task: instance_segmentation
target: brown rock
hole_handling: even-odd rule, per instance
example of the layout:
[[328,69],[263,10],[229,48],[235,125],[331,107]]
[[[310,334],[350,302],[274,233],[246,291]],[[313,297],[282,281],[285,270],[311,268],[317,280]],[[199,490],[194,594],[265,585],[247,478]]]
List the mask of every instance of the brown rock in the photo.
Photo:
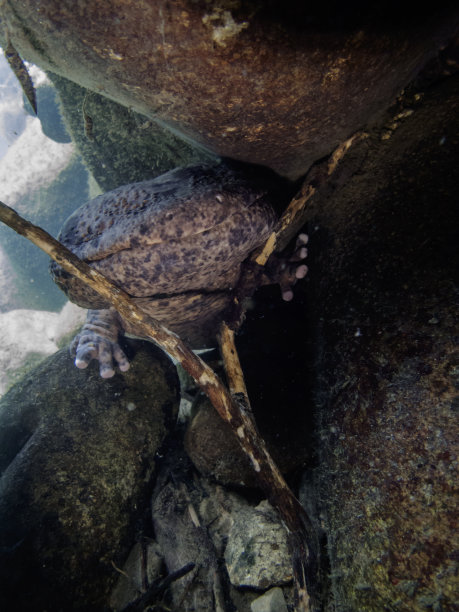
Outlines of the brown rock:
[[236,438],[229,425],[224,422],[209,402],[205,400],[188,426],[185,436],[184,443],[185,448],[194,465],[202,474],[213,477],[223,484],[245,485],[256,486],[256,477],[248,459],[242,450]]
[[319,415],[320,493],[322,512],[328,536],[334,606],[348,610],[453,610],[457,600],[457,477],[459,328],[457,319],[458,237],[457,176],[459,112],[459,80],[457,76],[404,99],[378,130],[372,131],[343,164],[332,185],[308,204],[311,260],[316,261],[310,276],[309,303],[319,327],[316,394]]
[[457,26],[456,8],[424,12],[416,6],[416,14],[398,14],[392,3],[371,10],[366,3],[313,9],[303,2],[275,2],[220,0],[216,2],[181,0],[165,1],[86,0],[69,4],[54,0],[24,0],[2,6],[2,22],[17,49],[25,58],[106,96],[169,127],[178,134],[220,155],[266,165],[292,179],[304,174],[312,162],[327,153],[379,111],[383,110],[426,61],[450,36]]
[[[223,421],[209,401],[205,398],[187,428],[184,441],[185,448],[194,465],[203,475],[211,477],[223,484],[230,485],[256,487],[260,486],[259,479],[247,457],[243,452],[233,431],[227,423]],[[301,446],[300,438],[304,442],[306,434],[304,425],[301,421],[291,422],[281,416],[276,424],[284,429],[281,433],[273,428],[277,425],[265,418],[261,417],[262,426],[261,431],[263,437],[266,441],[268,449],[276,463],[284,474],[301,467],[310,457],[310,451],[306,444]],[[271,407],[267,401],[264,406],[267,411]],[[279,404],[272,409],[279,410]],[[264,409],[262,404],[259,409]]]
[[[92,175],[103,192],[109,191],[121,185],[149,179],[176,167],[211,161],[213,158],[196,149],[156,123],[101,95],[87,90],[66,79],[48,71],[50,77],[58,92],[63,116],[72,138]],[[82,110],[84,108],[85,116],[90,118],[91,133],[89,134]]]

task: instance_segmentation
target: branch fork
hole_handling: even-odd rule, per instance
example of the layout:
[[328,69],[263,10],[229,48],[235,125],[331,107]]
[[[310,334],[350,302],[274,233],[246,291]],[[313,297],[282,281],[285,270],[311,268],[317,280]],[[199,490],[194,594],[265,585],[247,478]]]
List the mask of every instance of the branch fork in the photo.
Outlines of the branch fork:
[[[313,530],[306,512],[291,491],[269,453],[263,440],[258,432],[251,414],[250,405],[234,340],[234,331],[222,322],[219,340],[228,380],[229,391],[213,370],[174,333],[138,307],[128,294],[80,259],[45,231],[25,220],[12,209],[0,201],[0,220],[32,242],[51,257],[65,270],[78,278],[110,302],[123,318],[134,323],[144,336],[158,345],[181,364],[208,397],[219,414],[231,427],[244,451],[250,460],[268,497],[281,516],[289,532],[297,595],[297,610],[307,611],[316,609],[310,594],[314,588],[318,570],[316,557],[318,553]],[[252,254],[251,261],[260,266],[264,266],[273,252],[282,249],[291,236],[303,225],[306,205],[319,187],[309,181],[307,176],[300,190],[290,203],[265,245]],[[337,148],[326,162],[320,183],[324,183],[335,170],[339,162],[354,142],[359,140],[365,135],[357,134]]]

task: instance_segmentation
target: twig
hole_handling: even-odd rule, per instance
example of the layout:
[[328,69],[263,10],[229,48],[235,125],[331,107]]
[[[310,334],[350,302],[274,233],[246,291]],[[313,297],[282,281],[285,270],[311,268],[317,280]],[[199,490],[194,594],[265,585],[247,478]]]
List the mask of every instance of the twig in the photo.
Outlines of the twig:
[[306,177],[299,191],[294,197],[280,218],[273,231],[263,246],[253,252],[250,259],[263,267],[273,252],[282,250],[290,240],[292,236],[304,223],[304,213],[307,203],[334,172],[343,157],[353,144],[367,137],[365,132],[358,132],[337,147],[327,160],[318,166],[314,166]]
[[264,267],[273,253],[282,251],[303,226],[306,220],[306,208],[307,204],[320,188],[325,184],[335,171],[340,161],[351,147],[368,136],[365,132],[358,132],[339,146],[327,159],[314,165],[307,174],[298,192],[293,198],[275,226],[272,232],[264,244],[253,251],[245,263],[233,295],[232,310],[228,322],[232,329],[237,331],[242,324],[245,314],[245,298],[253,294],[254,290],[262,284],[266,284],[266,279],[270,277],[264,273]]
[[36,94],[32,79],[31,78],[26,66],[11,42],[8,31],[6,32],[7,45],[4,51],[5,56],[21,87],[26,97],[29,102],[34,113],[37,115],[37,107]]
[[227,378],[229,389],[233,397],[244,396],[248,405],[249,402],[247,391],[243,374],[234,340],[234,331],[227,326],[226,322],[222,322],[220,329],[219,340],[220,349],[224,363],[224,368]]
[[170,573],[164,578],[154,581],[147,591],[123,608],[123,612],[143,612],[148,604],[153,603],[153,600],[158,598],[172,583],[183,577],[195,568],[195,564],[190,562],[181,568]]
[[[311,596],[317,589],[317,581],[319,562],[319,549],[316,536],[309,518],[304,508],[300,506],[297,511],[295,524],[287,521],[288,533],[288,544],[291,557],[296,594],[296,609],[305,611],[316,610],[315,601]],[[252,421],[254,427],[256,427],[253,417],[243,374],[234,340],[234,332],[224,321],[220,327],[219,343],[229,388],[234,401],[238,403],[241,411],[245,415]],[[284,480],[286,503],[280,496],[277,503],[288,504],[288,498],[293,495]],[[277,505],[278,513],[285,519],[283,509]]]
[[116,571],[120,574],[127,578],[128,580],[132,581],[132,578],[123,570],[116,566],[116,565],[113,560],[111,560],[111,564]]
[[[353,144],[365,138],[366,134],[360,131],[340,145],[326,161],[313,167],[304,180],[300,189],[285,210],[265,244],[253,252],[249,259],[252,265],[247,265],[240,280],[240,287],[252,285],[249,279],[254,272],[254,266],[264,267],[273,252],[282,250],[304,223],[305,210],[308,202],[335,171],[340,161]],[[315,601],[309,598],[315,590],[319,569],[319,547],[313,527],[304,509],[300,506],[297,510],[296,521],[288,516],[286,523],[289,529],[289,547],[292,557],[298,609],[309,610],[311,605],[314,609]],[[252,417],[251,409],[243,374],[234,340],[234,330],[242,322],[243,314],[242,300],[244,288],[241,295],[235,295],[235,312],[238,313],[231,322],[231,328],[223,321],[218,340],[230,391],[234,401],[238,403],[242,413],[255,424]],[[278,490],[277,508],[284,520],[291,498],[296,500],[287,485],[283,480],[285,499],[282,498],[282,490]],[[279,503],[286,504],[286,508],[279,507]]]

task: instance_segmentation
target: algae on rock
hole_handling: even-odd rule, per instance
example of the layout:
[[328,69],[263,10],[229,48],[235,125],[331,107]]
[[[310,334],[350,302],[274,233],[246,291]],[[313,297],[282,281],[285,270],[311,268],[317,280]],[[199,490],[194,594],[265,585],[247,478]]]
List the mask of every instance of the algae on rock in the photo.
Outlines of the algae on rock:
[[122,185],[153,178],[176,167],[215,160],[214,156],[190,145],[142,115],[113,101],[99,93],[88,90],[59,75],[48,72],[59,94],[64,118],[69,131],[88,168],[102,190],[108,191]]
[[176,417],[178,408],[178,383],[174,366],[163,353],[149,343],[135,343],[136,354],[129,371],[108,381],[100,379],[96,366],[83,371],[76,369],[67,349],[48,358],[5,395],[0,402],[0,601],[2,608],[28,610],[45,609],[104,610],[109,592],[118,576],[115,566],[123,562],[135,533],[143,524],[143,514],[148,505],[155,455]]

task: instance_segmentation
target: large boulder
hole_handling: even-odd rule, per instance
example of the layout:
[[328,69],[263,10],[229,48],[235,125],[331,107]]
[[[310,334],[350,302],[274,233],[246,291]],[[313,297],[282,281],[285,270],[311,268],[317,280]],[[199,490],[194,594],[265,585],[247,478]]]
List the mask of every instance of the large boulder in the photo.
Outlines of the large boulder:
[[327,533],[332,592],[336,609],[376,611],[393,608],[402,611],[453,610],[457,601],[457,443],[459,435],[457,413],[459,404],[457,290],[459,259],[458,177],[459,79],[457,75],[432,86],[408,92],[382,124],[357,145],[324,190],[308,203],[312,268],[309,278],[308,295],[317,344],[315,393],[318,417],[318,472],[320,520]]
[[67,349],[49,358],[28,375],[1,399],[0,408],[0,607],[5,610],[101,610],[107,608],[109,592],[118,576],[117,567],[122,564],[137,531],[143,527],[142,514],[148,506],[155,455],[177,413],[177,380],[174,366],[158,349],[147,343],[138,343],[136,356],[128,373],[116,376],[109,381],[100,379],[96,365],[84,371],[75,369]]
[[1,22],[19,52],[27,59],[151,118],[180,135],[220,155],[269,166],[281,174],[293,178],[303,175],[312,162],[326,154],[379,111],[384,110],[394,97],[457,28],[458,12],[453,3],[445,3],[404,12],[391,1],[371,8],[367,2],[316,7],[302,1],[278,2],[218,0],[211,2],[183,0],[159,0],[153,4],[148,0],[127,3],[123,0],[83,0],[73,5],[54,0],[24,0],[3,5]]

